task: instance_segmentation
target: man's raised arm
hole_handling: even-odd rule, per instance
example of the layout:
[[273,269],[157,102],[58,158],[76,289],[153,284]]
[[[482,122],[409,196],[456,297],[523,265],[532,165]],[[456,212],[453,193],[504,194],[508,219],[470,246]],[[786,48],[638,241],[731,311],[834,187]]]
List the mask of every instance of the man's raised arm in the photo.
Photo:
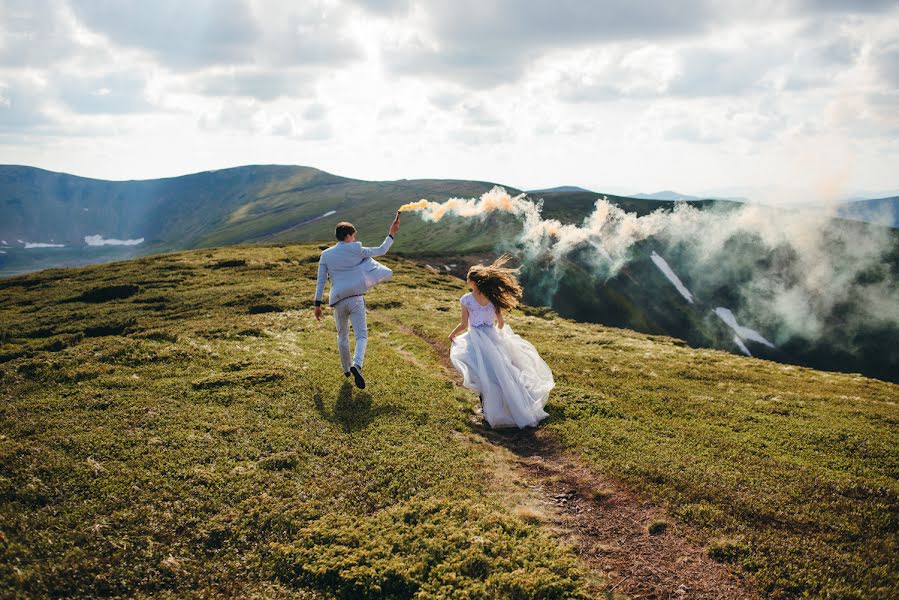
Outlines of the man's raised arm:
[[367,258],[370,257],[380,256],[387,253],[393,242],[399,227],[400,221],[400,212],[398,211],[394,220],[391,225],[388,235],[380,246],[376,247],[363,247],[362,250],[363,256]]

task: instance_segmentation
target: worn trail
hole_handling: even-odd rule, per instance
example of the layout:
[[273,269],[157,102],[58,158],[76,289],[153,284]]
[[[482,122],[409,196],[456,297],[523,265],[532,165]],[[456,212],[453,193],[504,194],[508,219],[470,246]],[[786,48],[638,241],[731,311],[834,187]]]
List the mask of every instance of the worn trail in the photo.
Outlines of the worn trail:
[[[599,592],[625,595],[632,598],[757,598],[750,581],[711,559],[702,545],[696,542],[698,534],[670,517],[664,509],[636,493],[626,483],[587,467],[577,456],[564,451],[546,430],[492,430],[482,420],[479,407],[475,407],[467,435],[469,443],[487,446],[491,456],[487,466],[498,492],[507,495],[515,513],[524,518],[542,522],[573,547],[585,565],[601,578]],[[375,320],[428,343],[448,379],[461,386],[461,378],[450,362],[448,342],[434,339],[380,311],[370,311]],[[664,521],[668,525],[661,533],[649,534],[648,525],[654,521]]]

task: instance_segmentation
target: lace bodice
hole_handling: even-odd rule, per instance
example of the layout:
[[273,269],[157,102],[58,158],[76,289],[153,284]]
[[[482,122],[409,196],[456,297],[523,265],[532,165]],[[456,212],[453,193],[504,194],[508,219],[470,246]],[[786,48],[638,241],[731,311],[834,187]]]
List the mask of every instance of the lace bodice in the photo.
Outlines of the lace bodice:
[[486,306],[482,306],[476,301],[471,293],[467,293],[460,299],[460,303],[468,309],[469,315],[469,325],[474,327],[483,326],[488,326],[493,325],[495,316],[495,308],[493,304],[489,302]]

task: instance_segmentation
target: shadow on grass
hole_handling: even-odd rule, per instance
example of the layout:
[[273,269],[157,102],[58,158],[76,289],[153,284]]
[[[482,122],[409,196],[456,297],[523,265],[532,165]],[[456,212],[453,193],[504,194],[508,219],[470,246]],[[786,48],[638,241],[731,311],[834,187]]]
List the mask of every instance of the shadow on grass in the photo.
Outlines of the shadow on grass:
[[535,427],[528,427],[521,429],[514,427],[492,428],[483,417],[467,420],[469,430],[491,443],[505,448],[521,458],[537,456],[548,458],[559,457],[562,453],[562,449],[557,440],[541,432],[541,428],[549,422],[558,420],[559,416],[547,408],[550,415]]
[[380,405],[373,408],[373,399],[370,393],[366,391],[356,391],[350,381],[344,381],[339,389],[332,408],[330,410],[325,404],[320,392],[314,393],[314,401],[316,409],[325,420],[340,425],[346,433],[364,429],[383,416],[405,412],[403,408],[392,404]]

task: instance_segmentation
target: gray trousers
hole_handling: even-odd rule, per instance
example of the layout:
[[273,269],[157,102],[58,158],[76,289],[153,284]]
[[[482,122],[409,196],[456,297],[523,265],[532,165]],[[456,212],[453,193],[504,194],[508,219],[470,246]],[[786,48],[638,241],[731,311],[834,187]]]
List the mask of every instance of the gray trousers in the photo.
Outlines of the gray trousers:
[[[342,368],[346,374],[353,365],[362,370],[368,337],[366,317],[366,309],[363,296],[352,296],[339,301],[333,306],[338,338],[338,347]],[[355,339],[355,353],[351,361],[349,335],[350,322],[351,323]]]

